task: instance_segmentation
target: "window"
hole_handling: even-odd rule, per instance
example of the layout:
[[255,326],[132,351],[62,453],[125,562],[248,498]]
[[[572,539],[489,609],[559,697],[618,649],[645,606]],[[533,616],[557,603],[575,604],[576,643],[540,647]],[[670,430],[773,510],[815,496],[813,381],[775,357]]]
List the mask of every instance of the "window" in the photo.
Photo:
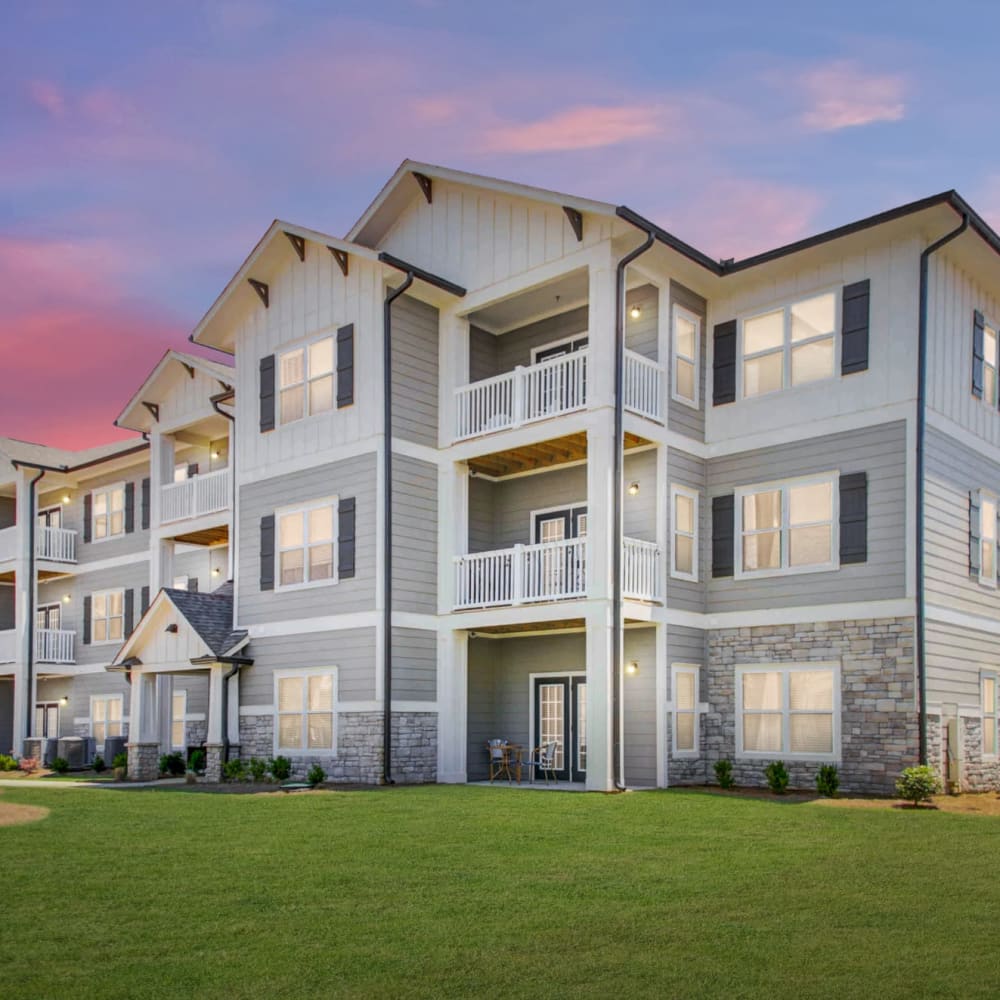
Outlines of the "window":
[[699,369],[701,322],[698,317],[675,304],[672,317],[673,327],[673,358],[672,391],[673,398],[690,406],[699,407]]
[[998,753],[998,686],[996,674],[984,674],[981,678],[983,727],[983,748],[982,752],[984,757],[996,757]]
[[837,295],[829,292],[744,319],[742,325],[742,373],[743,397],[747,398],[832,377],[835,370],[835,333],[837,325]]
[[998,404],[997,394],[998,390],[998,344],[1000,340],[996,326],[986,322],[983,328],[983,401],[992,409],[996,409]]
[[988,586],[997,587],[997,500],[994,495],[984,490],[980,490],[980,530],[979,534],[980,556],[979,582]]
[[112,487],[94,491],[92,497],[92,537],[97,540],[124,534],[125,524],[124,512],[125,504],[125,491],[124,484],[119,484]]
[[35,714],[35,726],[33,735],[45,738],[57,738],[59,734],[59,702],[47,702],[45,703],[36,703]]
[[282,424],[332,409],[334,401],[334,337],[325,337],[306,346],[280,354],[279,359],[280,418]]
[[737,516],[740,520],[741,548],[738,576],[836,568],[837,559],[835,474],[828,474],[818,479],[798,480],[782,484],[770,484],[765,487],[747,487],[737,493]]
[[184,750],[186,746],[186,691],[182,690],[173,692],[171,710],[171,747],[175,750]]
[[779,754],[791,757],[836,759],[839,754],[839,669],[835,664],[816,664],[737,668],[737,753],[741,755],[769,757]]
[[327,667],[298,672],[278,672],[275,677],[278,720],[276,735],[276,749],[299,752],[321,750],[331,752],[335,749],[334,711],[335,670]]
[[679,485],[671,485],[672,542],[671,551],[671,576],[696,582],[698,578],[698,506],[699,494],[695,491]]
[[334,543],[336,536],[336,499],[328,499],[303,508],[281,512],[277,514],[278,528],[279,588],[331,582],[335,578]]
[[124,590],[118,590],[92,594],[92,609],[91,622],[93,643],[112,642],[121,642],[123,638],[124,612]]
[[106,737],[116,737],[122,735],[122,696],[96,696],[91,698],[91,735],[95,740],[98,750],[103,750]]
[[674,664],[672,668],[673,723],[673,749],[675,754],[686,754],[697,755],[699,751],[698,714],[698,686],[699,668],[695,665]]

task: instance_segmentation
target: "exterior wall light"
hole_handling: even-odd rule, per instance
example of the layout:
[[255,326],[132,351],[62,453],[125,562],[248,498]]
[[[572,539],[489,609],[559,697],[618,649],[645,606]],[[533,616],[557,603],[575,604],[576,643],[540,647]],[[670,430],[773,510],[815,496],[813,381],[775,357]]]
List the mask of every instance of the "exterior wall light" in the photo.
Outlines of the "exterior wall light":
[[62,599],[63,603],[67,604],[71,602],[71,595],[69,594],[65,594]]
[[216,567],[212,569],[212,575],[216,577],[220,575],[220,571],[221,572],[219,567]]
[[626,673],[631,676],[639,675],[639,665],[637,661],[633,660],[627,663],[626,668]]
[[211,452],[211,458],[216,459],[220,458],[220,452],[217,450],[215,450]]
[[68,505],[70,502],[70,498],[69,494],[64,494],[61,499],[62,505]]
[[640,490],[640,485],[638,481],[633,481],[628,484],[627,490],[630,496],[636,496]]
[[630,317],[635,320],[639,319],[641,316],[641,308],[638,304],[631,306],[629,313]]
[[68,705],[68,696],[64,696],[59,699],[59,702],[60,706],[64,706]]

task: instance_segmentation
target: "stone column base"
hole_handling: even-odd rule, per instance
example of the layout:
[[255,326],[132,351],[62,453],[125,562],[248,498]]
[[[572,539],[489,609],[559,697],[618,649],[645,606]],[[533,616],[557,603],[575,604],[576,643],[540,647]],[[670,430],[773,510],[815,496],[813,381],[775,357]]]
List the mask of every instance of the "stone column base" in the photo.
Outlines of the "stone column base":
[[159,766],[160,748],[158,743],[129,743],[127,747],[127,757],[128,761],[127,778],[132,781],[155,781],[159,775]]
[[206,757],[205,770],[205,780],[209,783],[220,783],[222,779],[222,769],[223,745],[219,744],[205,744]]

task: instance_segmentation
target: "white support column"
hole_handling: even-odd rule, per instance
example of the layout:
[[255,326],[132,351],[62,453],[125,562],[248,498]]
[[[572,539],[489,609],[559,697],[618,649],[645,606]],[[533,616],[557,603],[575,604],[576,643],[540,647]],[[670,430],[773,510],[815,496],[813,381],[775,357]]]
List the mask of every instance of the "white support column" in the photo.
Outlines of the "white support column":
[[612,692],[611,673],[612,619],[610,602],[604,601],[588,611],[586,618],[587,736],[587,765],[586,788],[593,791],[610,791],[614,786],[612,755]]
[[174,564],[175,540],[168,538],[157,538],[154,533],[150,549],[150,600],[152,600],[162,587],[171,587],[174,576],[173,568]]
[[239,718],[240,697],[239,692],[240,674],[238,670],[228,681],[227,708],[227,737],[229,744],[241,745],[241,739],[239,725]]
[[[162,488],[165,483],[172,482],[173,452],[173,439],[164,435],[154,427],[150,434],[150,525],[154,532],[160,528],[162,513]],[[169,477],[167,473],[168,467],[171,471]]]
[[437,779],[439,783],[463,783],[467,780],[468,672],[468,633],[464,631],[442,630],[438,636],[438,748]]
[[18,468],[16,480],[16,504],[17,550],[14,566],[15,580],[15,619],[16,641],[14,672],[14,717],[13,721],[14,749],[20,754],[23,750],[23,739],[31,734],[34,723],[34,678],[30,691],[27,682],[27,667],[31,630],[34,626],[34,614],[30,610],[38,604],[33,598],[37,592],[36,583],[30,576],[30,541],[28,528],[33,516],[31,481],[39,474],[35,469]]
[[156,678],[156,690],[157,718],[156,722],[157,738],[162,753],[169,753],[172,749],[173,680],[173,676],[168,674],[159,674]]
[[129,719],[128,756],[128,776],[131,780],[142,781],[156,780],[158,771],[158,759],[160,752],[160,742],[158,734],[158,708],[157,695],[158,677],[135,669],[131,675],[131,689]]
[[[670,473],[668,461],[668,447],[662,443],[657,447],[656,460],[656,543],[660,555],[656,582],[657,592],[666,607],[667,601],[667,589],[669,574],[669,561],[667,526],[672,517],[670,509]],[[699,510],[697,515],[700,519],[700,507],[704,500],[703,496],[699,502]]]
[[656,626],[656,639],[655,643],[656,655],[656,755],[656,787],[666,788],[669,784],[667,729],[666,707],[668,699],[668,682],[669,676],[668,653],[668,628],[666,624],[661,623]]
[[223,741],[222,708],[224,676],[228,669],[224,664],[213,664],[210,668],[209,675],[207,745],[221,745]]
[[446,448],[454,441],[456,426],[456,389],[469,382],[470,324],[466,318],[455,314],[456,305],[441,311],[439,322],[439,447]]
[[589,267],[588,318],[589,334],[587,376],[588,407],[614,407],[614,377],[615,367],[614,342],[615,320],[615,263],[609,242],[601,253],[600,259]]
[[444,461],[438,467],[438,496],[439,500],[438,537],[438,614],[450,614],[454,608],[456,598],[455,587],[456,573],[454,557],[468,553],[468,512],[470,487],[467,463],[456,463]]

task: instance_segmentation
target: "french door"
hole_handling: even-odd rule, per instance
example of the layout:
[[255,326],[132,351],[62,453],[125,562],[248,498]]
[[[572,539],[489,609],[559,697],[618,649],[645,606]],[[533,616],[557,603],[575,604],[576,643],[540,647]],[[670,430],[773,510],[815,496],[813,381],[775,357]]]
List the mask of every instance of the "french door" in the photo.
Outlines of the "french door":
[[536,677],[534,684],[534,727],[535,741],[538,746],[554,741],[557,745],[555,759],[555,775],[559,780],[584,781],[586,776],[587,756],[586,733],[586,677],[568,675],[556,677]]
[[[542,555],[542,583],[545,596],[558,597],[585,589],[585,559],[578,546],[566,546],[544,551]],[[534,543],[555,543],[569,539],[585,538],[587,534],[587,509],[584,505],[535,514]]]
[[47,703],[37,703],[35,710],[35,736],[47,738],[57,738],[59,734],[59,707],[58,702],[49,702]]
[[36,627],[40,630],[57,630],[61,628],[61,606],[57,603],[55,604],[41,605],[37,608],[36,619]]
[[[581,387],[582,394],[568,380],[567,366],[555,365],[542,370],[534,384],[537,395],[534,408],[538,415],[561,412],[586,397],[585,386]],[[588,346],[588,338],[584,336],[579,338],[535,350],[532,361],[533,365],[563,357],[584,349]]]
[[62,528],[62,507],[56,506],[40,510],[37,515],[37,523],[39,527]]

